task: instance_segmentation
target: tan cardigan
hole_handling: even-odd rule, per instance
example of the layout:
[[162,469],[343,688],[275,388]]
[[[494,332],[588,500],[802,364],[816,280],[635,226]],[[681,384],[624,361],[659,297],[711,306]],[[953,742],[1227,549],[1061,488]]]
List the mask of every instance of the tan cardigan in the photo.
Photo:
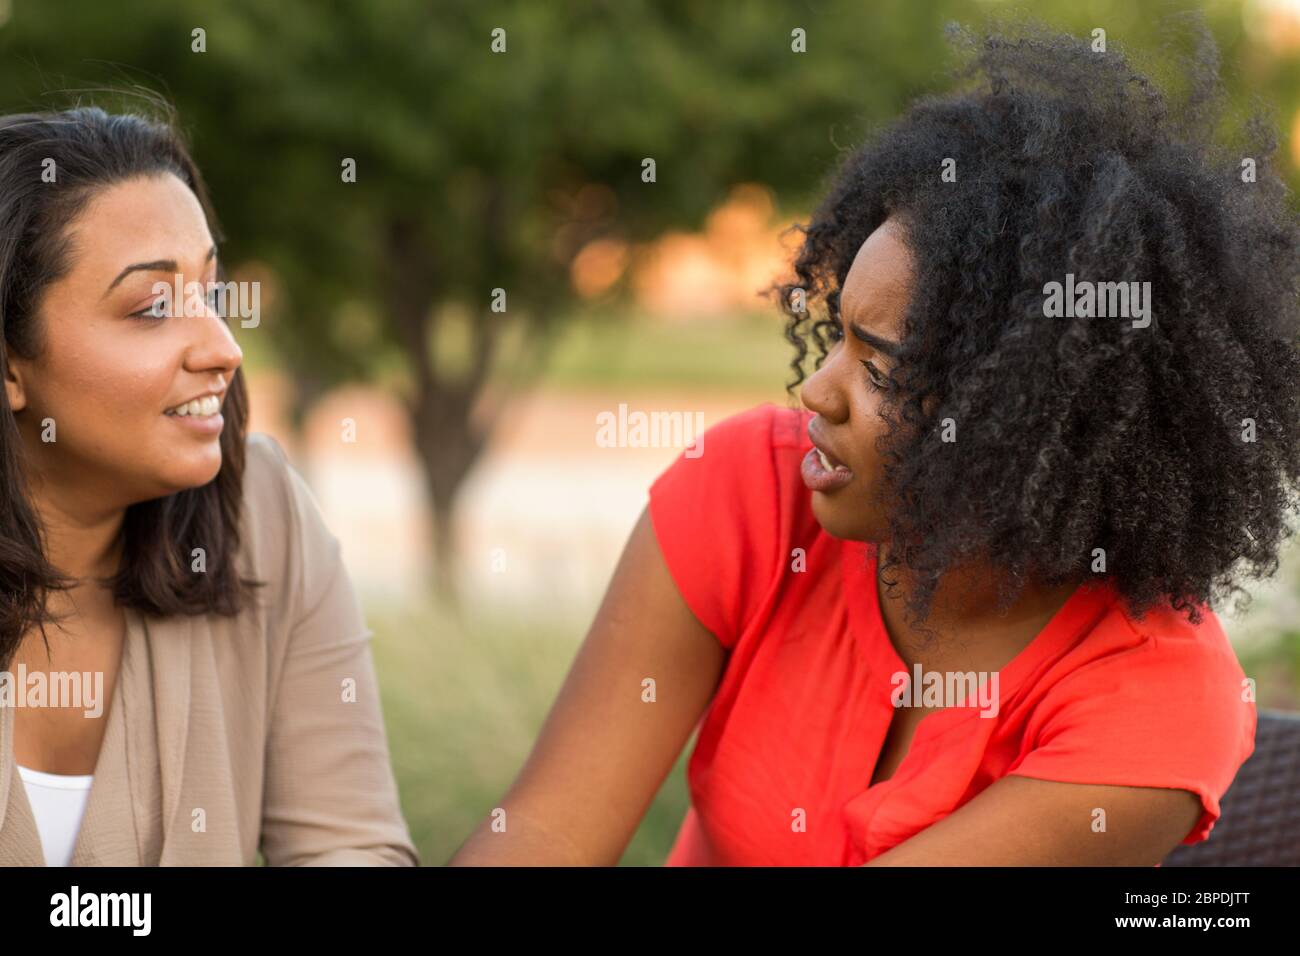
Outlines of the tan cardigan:
[[[238,616],[156,617],[128,609],[126,639],[93,784],[71,865],[252,865],[260,848],[268,865],[419,865],[399,807],[365,623],[335,537],[327,529],[309,489],[272,438],[254,434],[248,440],[240,572],[266,582],[257,601]],[[0,706],[0,865],[45,865],[38,832],[13,755],[13,709]],[[355,681],[354,701],[345,700],[345,682]]]

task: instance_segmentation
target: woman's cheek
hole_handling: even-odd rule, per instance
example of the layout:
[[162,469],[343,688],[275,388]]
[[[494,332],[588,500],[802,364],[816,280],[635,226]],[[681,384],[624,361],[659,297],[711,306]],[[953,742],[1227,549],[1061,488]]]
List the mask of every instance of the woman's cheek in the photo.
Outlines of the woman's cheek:
[[112,369],[101,369],[101,374],[118,397],[114,403],[122,415],[161,413],[167,401],[177,374],[179,362],[172,360],[164,340],[149,340],[129,349],[118,349]]
[[153,429],[162,424],[162,411],[167,399],[172,378],[166,367],[155,361],[141,361],[150,358],[149,353],[126,355],[105,350],[92,362],[81,362],[68,378],[69,386],[64,396],[63,415],[74,420],[78,430],[86,429],[93,434],[99,447],[117,449],[128,455],[141,451],[154,440]]

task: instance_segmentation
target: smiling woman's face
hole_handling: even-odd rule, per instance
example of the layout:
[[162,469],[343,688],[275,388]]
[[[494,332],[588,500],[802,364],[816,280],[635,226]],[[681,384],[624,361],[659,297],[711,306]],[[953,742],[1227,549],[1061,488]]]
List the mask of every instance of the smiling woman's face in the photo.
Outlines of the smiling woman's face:
[[883,469],[877,442],[888,430],[880,412],[889,372],[894,366],[912,282],[912,260],[899,223],[891,217],[861,244],[840,294],[840,328],[830,333],[835,342],[819,369],[804,382],[800,395],[806,407],[816,413],[809,424],[810,436],[828,459],[823,462],[814,450],[803,464],[803,478],[812,492],[812,510],[824,530],[838,538],[881,542],[888,534],[888,523],[878,495]]
[[[128,180],[99,190],[69,227],[70,263],[64,276],[44,289],[37,307],[39,353],[27,358],[11,355],[6,387],[39,488],[72,490],[104,507],[120,507],[205,484],[215,477],[221,466],[220,434],[224,423],[220,413],[177,416],[172,410],[193,399],[211,395],[222,401],[242,356],[225,322],[209,307],[196,316],[179,299],[163,317],[148,314],[159,298],[153,291],[154,283],[206,283],[216,278],[215,248],[202,207],[192,191],[175,175],[163,174]],[[54,421],[54,441],[43,440],[46,419]]]

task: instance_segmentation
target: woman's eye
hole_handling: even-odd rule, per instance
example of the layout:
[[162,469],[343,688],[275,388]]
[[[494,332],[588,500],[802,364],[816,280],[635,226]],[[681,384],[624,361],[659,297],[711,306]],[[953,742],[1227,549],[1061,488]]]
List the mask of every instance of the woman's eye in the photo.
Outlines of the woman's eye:
[[166,317],[166,301],[160,298],[144,309],[138,311],[131,314],[131,316],[146,319],[158,320]]
[[884,389],[888,387],[889,381],[887,377],[868,360],[861,360],[863,365],[867,370],[869,380],[874,388],[879,389]]

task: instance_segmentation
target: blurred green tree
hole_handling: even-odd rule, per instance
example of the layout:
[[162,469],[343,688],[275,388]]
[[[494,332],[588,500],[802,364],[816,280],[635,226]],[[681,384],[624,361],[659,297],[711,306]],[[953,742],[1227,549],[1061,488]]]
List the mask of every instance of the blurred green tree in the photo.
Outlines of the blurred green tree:
[[[113,108],[103,89],[140,84],[173,100],[210,185],[228,239],[222,252],[229,267],[254,260],[268,264],[283,283],[276,307],[258,330],[293,376],[299,414],[327,389],[347,380],[384,381],[403,394],[434,512],[440,583],[451,586],[452,512],[458,489],[492,433],[512,389],[525,386],[542,366],[556,323],[575,308],[567,269],[577,251],[594,238],[646,239],[665,229],[696,226],[735,182],[760,181],[775,187],[787,212],[807,209],[842,151],[942,79],[948,52],[941,27],[950,20],[978,23],[988,8],[976,0],[692,3],[688,0],[534,3],[517,0],[391,0],[373,5],[329,0],[204,1],[14,2],[0,33],[0,73],[6,109],[65,107],[74,97]],[[1034,15],[1079,34],[1103,24],[1113,41],[1141,48],[1160,25],[1140,3],[1046,0]],[[1214,4],[1210,18],[1229,62],[1238,62],[1242,39],[1238,4]],[[1284,84],[1295,69],[1251,81]],[[655,182],[641,179],[646,158],[656,161]],[[343,163],[355,160],[356,182],[344,182]],[[494,290],[505,290],[505,312],[493,311]],[[200,28],[206,51],[193,49]]]

